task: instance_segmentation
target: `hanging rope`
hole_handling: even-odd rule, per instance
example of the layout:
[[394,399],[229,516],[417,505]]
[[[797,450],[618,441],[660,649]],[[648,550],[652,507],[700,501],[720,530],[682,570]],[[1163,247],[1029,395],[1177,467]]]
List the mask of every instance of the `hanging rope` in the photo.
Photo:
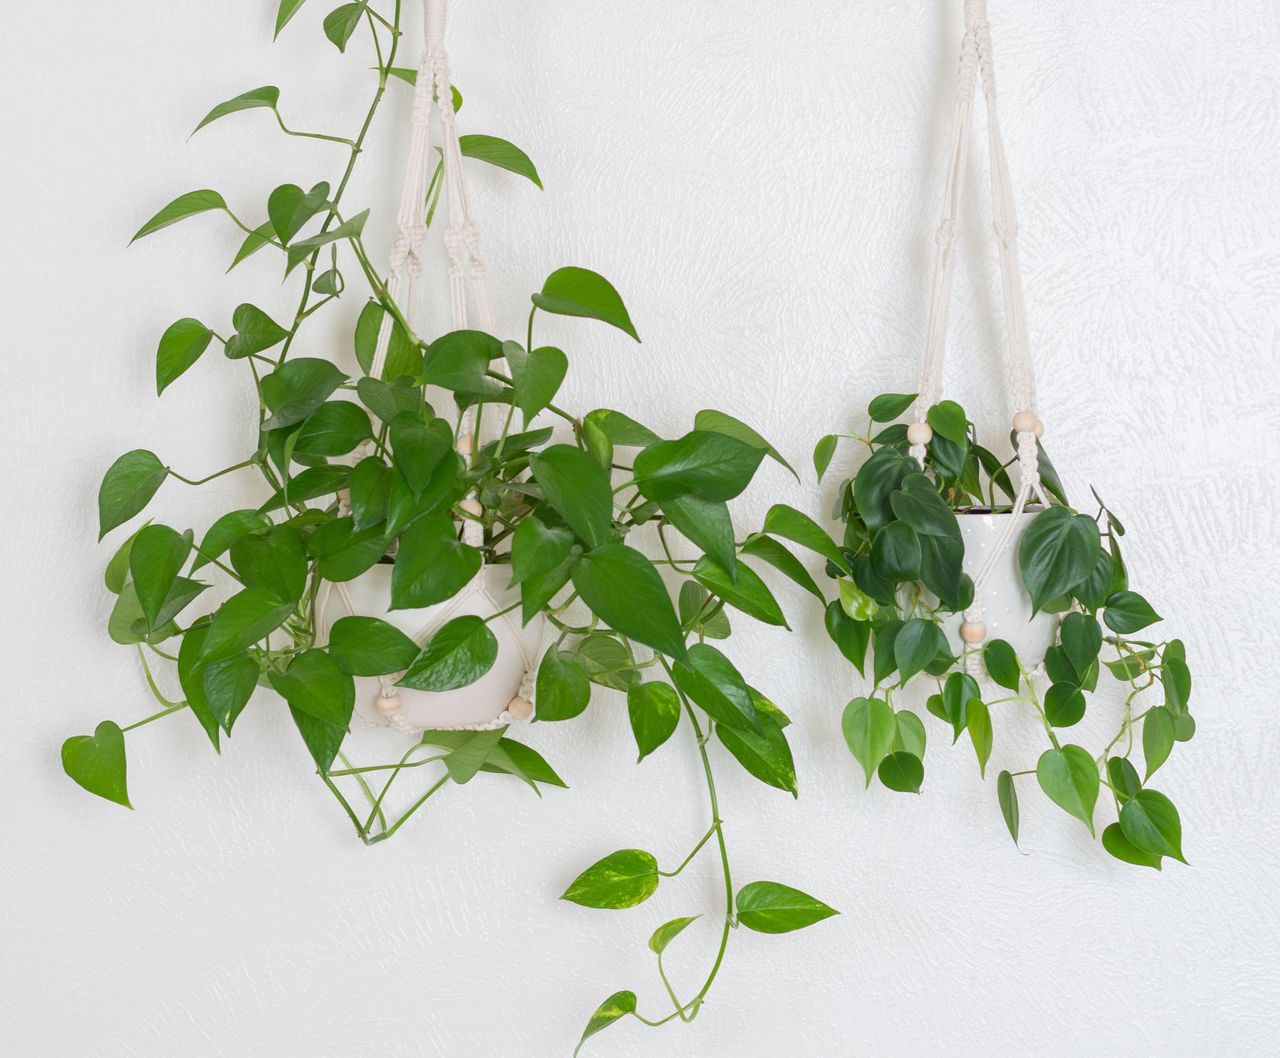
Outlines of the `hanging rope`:
[[[397,217],[397,229],[389,259],[388,294],[410,314],[413,308],[416,283],[422,273],[422,249],[427,232],[425,213],[434,165],[431,137],[433,112],[439,113],[446,221],[444,240],[447,255],[452,328],[457,331],[468,327],[468,285],[480,328],[491,334],[496,330],[477,224],[470,211],[444,41],[448,0],[423,0],[425,40],[414,89],[410,150]],[[462,726],[469,731],[495,729],[528,717],[527,705],[533,701],[534,669],[541,651],[542,637],[532,655],[525,647],[521,627],[506,613],[497,619],[520,652],[525,672],[512,703],[524,716],[505,709],[492,722]],[[474,578],[412,638],[420,645],[454,613],[468,595],[477,594],[497,611],[503,608],[488,590],[484,566]],[[380,693],[377,709],[396,726],[407,731],[420,730],[401,715],[402,700],[392,675],[379,676]],[[483,549],[484,528],[478,517],[482,509],[473,492],[459,504],[464,514],[462,538],[467,545]],[[463,412],[458,439],[459,453],[470,462],[479,449],[477,406],[473,403]],[[395,321],[390,313],[383,314],[369,374],[378,379],[384,371]],[[356,613],[350,594],[343,584],[336,585],[347,613]],[[320,608],[327,603],[330,593],[327,581]]]
[[[1019,485],[1010,516],[998,541],[974,581],[974,601],[964,612],[960,633],[966,643],[975,647],[986,639],[980,590],[1009,544],[1030,499],[1049,505],[1039,477],[1038,439],[1044,428],[1037,415],[1034,376],[1017,248],[1018,225],[1007,159],[999,127],[990,32],[985,0],[964,0],[965,30],[961,45],[953,143],[945,191],[943,217],[936,236],[928,322],[914,421],[908,428],[910,455],[924,467],[926,447],[933,435],[926,413],[940,399],[950,301],[955,267],[955,245],[971,136],[972,114],[977,80],[980,74],[986,108],[993,223],[1001,276],[1002,299],[1006,324],[1010,388],[1017,411],[1011,420],[1016,437]],[[966,658],[966,669],[973,671],[977,664],[973,650]]]

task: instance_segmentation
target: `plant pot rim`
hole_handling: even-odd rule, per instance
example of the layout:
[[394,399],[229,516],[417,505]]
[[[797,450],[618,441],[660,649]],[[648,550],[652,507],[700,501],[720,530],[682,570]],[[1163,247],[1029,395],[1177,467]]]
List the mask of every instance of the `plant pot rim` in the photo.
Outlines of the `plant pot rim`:
[[[1013,514],[1012,508],[1004,509],[985,507],[972,506],[963,508],[952,509],[957,518],[967,516],[1001,517]],[[1021,513],[1026,516],[1040,513],[1046,509],[1043,504],[1028,504]]]

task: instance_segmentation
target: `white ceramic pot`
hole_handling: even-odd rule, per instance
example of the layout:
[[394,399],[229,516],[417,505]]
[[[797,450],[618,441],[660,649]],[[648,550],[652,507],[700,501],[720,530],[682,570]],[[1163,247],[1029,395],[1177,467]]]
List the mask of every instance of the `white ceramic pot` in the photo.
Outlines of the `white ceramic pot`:
[[[1054,639],[1057,621],[1054,615],[1041,613],[1033,617],[1031,598],[1022,583],[1018,567],[1017,551],[1022,536],[1039,509],[1021,514],[1005,549],[988,575],[976,601],[981,604],[987,631],[986,640],[1002,639],[1008,642],[1027,669],[1039,665]],[[964,572],[976,579],[1013,517],[1012,513],[958,513],[957,519],[965,547],[963,562]],[[943,628],[953,649],[958,653],[965,648],[958,633],[963,616],[956,613],[943,620]]]
[[[533,671],[538,661],[546,620],[540,615],[521,629],[519,608],[490,623],[500,648],[494,666],[475,683],[449,692],[427,692],[393,686],[400,673],[384,677],[399,697],[400,709],[387,715],[378,707],[383,685],[377,677],[356,677],[356,713],[370,722],[412,729],[472,728],[495,723],[518,695],[527,671]],[[477,575],[477,579],[448,601],[426,609],[388,610],[393,565],[381,562],[363,575],[344,584],[351,603],[350,611],[338,585],[333,585],[320,615],[326,640],[333,623],[353,613],[378,618],[392,623],[422,647],[447,620],[466,615],[486,617],[519,601],[519,592],[505,587],[511,573],[508,566],[485,566]],[[528,719],[517,714],[510,719]]]

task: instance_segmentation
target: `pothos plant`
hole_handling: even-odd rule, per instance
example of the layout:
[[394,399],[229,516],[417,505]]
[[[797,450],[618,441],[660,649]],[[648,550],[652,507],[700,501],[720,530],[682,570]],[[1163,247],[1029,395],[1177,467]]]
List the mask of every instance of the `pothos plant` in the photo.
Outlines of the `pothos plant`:
[[[909,454],[908,426],[895,422],[914,403],[916,395],[884,394],[871,401],[865,434],[826,436],[816,446],[813,463],[821,479],[840,443],[853,440],[870,452],[852,479],[841,483],[835,514],[845,524],[839,557],[830,558],[826,571],[838,581],[839,599],[826,609],[826,629],[842,653],[873,684],[869,696],[852,699],[843,713],[843,734],[869,785],[873,777],[894,791],[916,792],[924,779],[925,725],[912,710],[896,707],[895,698],[907,684],[931,682],[927,710],[949,727],[953,744],[967,732],[984,778],[997,725],[1024,709],[1042,725],[1047,748],[1026,770],[1001,771],[996,782],[999,806],[1015,844],[1019,836],[1019,783],[1034,780],[1048,797],[1095,833],[1095,808],[1104,788],[1117,817],[1102,830],[1103,847],[1124,862],[1159,869],[1165,856],[1182,860],[1180,814],[1166,795],[1147,785],[1178,743],[1191,739],[1196,725],[1188,709],[1191,681],[1182,641],[1134,638],[1161,619],[1144,597],[1131,589],[1120,545],[1125,527],[1094,491],[1097,509],[1086,513],[1070,508],[1054,467],[1037,441],[1039,476],[1052,503],[1033,517],[1018,546],[1017,566],[1035,612],[1056,615],[1056,632],[1043,660],[1043,679],[1033,658],[1019,658],[1008,642],[998,638],[953,650],[941,622],[971,605],[975,586],[962,567],[964,551],[957,514],[1008,511],[1017,491],[1008,474],[1017,457],[1004,461],[977,442],[973,425],[959,404],[943,400],[926,412],[931,434],[922,468]],[[1072,743],[1067,733],[1092,708],[1102,679],[1116,683],[1124,694],[1117,733],[1097,752]],[[985,693],[965,663],[979,658],[994,688]],[[1130,759],[1139,740],[1144,754],[1141,769]]]
[[[396,676],[400,685],[432,692],[466,687],[490,670],[499,649],[489,623],[511,609],[548,622],[555,636],[536,673],[537,720],[569,720],[586,710],[596,686],[622,692],[641,759],[671,739],[684,715],[701,761],[710,805],[709,828],[678,866],[665,872],[647,851],[620,850],[580,874],[563,898],[596,909],[635,907],[655,891],[660,877],[676,878],[713,839],[723,868],[725,903],[719,947],[704,987],[682,1002],[663,1020],[694,1018],[719,970],[732,926],[779,934],[835,914],[827,905],[789,886],[761,880],[733,890],[712,765],[711,736],[753,777],[794,795],[798,790],[783,711],[747,682],[714,642],[731,633],[726,606],[773,626],[787,625],[776,598],[744,556],[761,560],[801,583],[812,580],[782,539],[810,545],[821,530],[799,511],[777,505],[759,532],[737,541],[727,504],[746,488],[767,456],[787,464],[765,438],[725,412],[701,411],[690,432],[669,441],[622,412],[601,408],[579,417],[555,403],[568,363],[562,350],[534,342],[538,312],[600,320],[638,337],[622,299],[603,276],[575,266],[555,271],[534,296],[522,343],[474,330],[453,331],[428,342],[417,334],[371,261],[362,236],[369,211],[348,211],[343,198],[389,83],[415,77],[395,64],[401,36],[399,1],[384,15],[367,2],[343,4],[324,19],[325,34],[341,51],[364,26],[377,64],[371,102],[355,137],[292,130],[281,119],[275,87],[255,89],[216,106],[196,128],[241,111],[269,109],[286,133],[334,142],[347,154],[337,182],[276,187],[267,197],[265,222],[248,224],[212,189],[181,195],[141,226],[135,240],[201,213],[221,212],[247,234],[231,266],[261,251],[278,254],[299,301],[284,324],[249,302],[235,309],[228,334],[188,317],[161,336],[156,358],[157,393],[164,393],[212,346],[250,373],[257,398],[256,422],[245,425],[245,458],[209,474],[188,478],[149,450],[130,450],[108,468],[98,495],[100,538],[137,517],[170,478],[194,487],[239,471],[261,478],[262,503],[223,514],[202,534],[148,521],[116,548],[104,578],[116,601],[107,625],[113,640],[134,647],[160,710],[124,726],[109,720],[63,744],[63,769],[86,790],[127,807],[125,735],[164,717],[191,716],[218,750],[246,708],[277,708],[261,687],[282,698],[320,778],[366,844],[387,839],[446,784],[463,785],[482,772],[514,775],[532,787],[565,785],[546,759],[507,731],[427,731],[396,761],[356,766],[344,754],[358,676]],[[460,592],[484,565],[506,567],[519,599],[494,615],[455,617],[421,646],[379,616],[344,616],[325,634],[319,608],[323,585],[353,580],[380,563],[392,564],[389,610],[435,606]],[[358,276],[369,289],[348,350],[319,349],[307,326],[322,309],[351,300],[347,276]],[[501,138],[461,137],[463,154],[541,182],[527,154]],[[396,819],[383,806],[394,781],[434,762],[441,771]],[[628,1013],[640,1018],[630,992],[613,995],[592,1017],[583,1039]],[[661,925],[650,942],[662,972],[662,952],[693,918]],[[378,336],[385,323],[392,329],[384,371],[372,374]],[[443,187],[439,168],[422,208],[429,226]],[[359,371],[349,374],[327,356],[300,353],[353,353]],[[469,408],[477,413],[475,437],[492,436],[478,445],[460,432]],[[299,9],[301,0],[282,0],[277,34]],[[204,605],[215,580],[233,592],[217,605]],[[478,547],[462,538],[466,520],[484,529]],[[681,536],[696,557],[675,558],[670,536]],[[652,557],[631,544],[640,528],[650,535]]]

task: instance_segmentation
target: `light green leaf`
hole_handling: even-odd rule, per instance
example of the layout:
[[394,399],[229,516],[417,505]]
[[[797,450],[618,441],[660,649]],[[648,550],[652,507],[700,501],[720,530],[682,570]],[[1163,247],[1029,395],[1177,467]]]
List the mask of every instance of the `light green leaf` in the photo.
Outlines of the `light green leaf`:
[[193,131],[192,135],[215,120],[233,113],[256,108],[268,108],[274,110],[279,102],[279,89],[274,86],[264,86],[243,93],[216,106],[200,121]]
[[926,421],[935,433],[961,448],[967,446],[968,440],[967,428],[968,424],[964,411],[956,402],[945,400],[932,406],[927,412]]
[[[241,359],[270,348],[284,341],[290,333],[269,317],[264,311],[253,305],[247,303],[239,305],[233,314],[233,322],[236,332],[226,343],[225,354],[229,359]],[[318,360],[313,363],[328,363],[328,361]]]
[[645,901],[656,891],[659,881],[656,859],[649,853],[639,849],[623,849],[615,852],[598,861],[577,877],[562,895],[562,899],[587,907],[606,909],[621,909],[635,906]]
[[[336,661],[323,650],[312,649],[299,654],[292,660],[284,673],[269,672],[268,677],[272,686],[292,707],[325,722],[345,728],[350,721],[354,704],[354,683],[352,677],[341,670]],[[206,642],[205,653],[209,656],[209,646]]]
[[1186,864],[1181,848],[1181,826],[1178,812],[1169,798],[1155,790],[1145,789],[1139,792],[1120,809],[1119,823],[1125,837],[1139,850],[1155,855],[1172,857]]
[[1039,759],[1036,772],[1040,786],[1051,799],[1066,811],[1080,820],[1094,833],[1093,815],[1100,784],[1100,780],[1096,763],[1087,750],[1075,745],[1067,745],[1057,749],[1047,750]]
[[119,457],[106,472],[98,493],[99,541],[108,532],[131,518],[142,510],[154,495],[167,476],[168,470],[154,453],[146,450],[133,450]]
[[376,618],[363,616],[348,616],[340,619],[331,627],[328,646],[329,653],[342,670],[356,676],[375,676],[405,671],[419,653],[419,648],[413,640],[394,625]]
[[638,335],[622,300],[614,288],[604,277],[586,269],[571,266],[558,269],[546,278],[541,292],[531,296],[534,305],[548,312],[561,315],[592,318],[615,326],[639,341]]
[[641,553],[623,544],[608,544],[584,553],[572,570],[573,585],[587,606],[605,623],[619,633],[676,659],[685,658],[684,637],[667,589],[656,567]]
[[323,27],[326,36],[343,54],[351,37],[358,26],[368,5],[368,0],[360,0],[360,2],[345,3],[332,11],[324,18]]
[[309,220],[327,207],[330,188],[328,182],[319,182],[306,192],[298,185],[286,184],[276,187],[269,195],[267,208],[270,228],[283,244],[288,244]]
[[156,373],[157,395],[161,393],[196,362],[208,346],[214,333],[200,321],[186,317],[169,326],[161,337],[156,357]]
[[620,412],[608,409],[595,409],[584,418],[584,423],[589,421],[598,426],[614,445],[624,447],[648,447],[662,439],[646,426]]
[[636,741],[639,753],[638,761],[643,759],[669,739],[678,725],[680,713],[680,702],[675,690],[668,683],[657,681],[645,682],[635,681],[627,689],[628,712],[632,731]]
[[813,451],[812,459],[818,482],[821,482],[836,452],[839,439],[837,435],[825,435],[818,442]]
[[745,423],[723,412],[712,409],[698,411],[693,424],[696,431],[718,432],[761,450],[793,474],[799,481],[799,476],[773,445],[754,429]]
[[302,6],[305,0],[280,0],[273,39],[278,38],[279,34]]
[[670,943],[691,924],[702,916],[688,916],[674,919],[660,926],[651,936],[647,946],[656,954],[661,955]]
[[267,221],[247,234],[226,272],[228,273],[244,260],[251,256],[263,247],[271,243],[274,232],[271,222]]
[[836,910],[803,892],[776,882],[758,881],[742,886],[736,897],[737,919],[740,924],[757,932],[772,934],[791,932],[838,914]]
[[574,1052],[573,1058],[576,1058],[587,1039],[608,1027],[621,1018],[636,1011],[636,995],[630,991],[619,991],[608,997],[593,1013]]
[[893,708],[886,702],[878,699],[859,697],[850,701],[845,708],[842,719],[842,728],[845,740],[851,753],[864,770],[867,788],[881,761],[894,750],[897,725]]
[[436,632],[397,684],[422,691],[439,692],[452,690],[474,683],[490,670],[497,658],[498,642],[486,623],[480,616],[464,615],[450,620]]
[[224,198],[218,192],[205,189],[187,193],[175,199],[163,208],[143,225],[129,242],[135,241],[190,216],[213,210],[227,210]]
[[536,348],[527,354],[517,343],[506,343],[504,347],[512,378],[515,404],[523,414],[526,425],[555,399],[567,371],[567,358],[561,349],[549,346]]
[[462,156],[478,160],[527,178],[539,188],[543,188],[540,178],[533,163],[524,151],[502,138],[487,135],[469,134],[458,137]]
[[127,792],[125,743],[122,729],[113,721],[104,721],[98,724],[93,735],[74,736],[64,742],[61,749],[61,761],[65,773],[84,789],[107,800],[132,809]]
[[544,653],[538,669],[535,692],[538,720],[555,721],[571,719],[580,715],[590,702],[590,690],[588,673],[576,656],[561,651],[554,645]]
[[157,619],[191,550],[192,540],[190,533],[182,534],[167,526],[155,524],[144,527],[138,534],[130,551],[129,564],[130,575],[148,631],[153,631],[164,622]]
[[232,656],[263,640],[287,618],[294,608],[294,603],[281,601],[275,594],[260,588],[247,588],[227,599],[215,614],[206,639],[201,663],[207,664]]
[[993,730],[988,707],[979,699],[974,699],[968,702],[966,712],[966,724],[980,767],[980,775],[985,779],[985,766],[989,759],[993,742]]
[[1014,779],[1009,771],[1005,770],[1000,772],[997,783],[998,797],[1002,815],[1011,836],[1017,846],[1020,824],[1018,799]]
[[916,714],[908,710],[902,710],[895,713],[896,729],[893,746],[894,752],[907,752],[923,760],[927,738],[923,723]]

